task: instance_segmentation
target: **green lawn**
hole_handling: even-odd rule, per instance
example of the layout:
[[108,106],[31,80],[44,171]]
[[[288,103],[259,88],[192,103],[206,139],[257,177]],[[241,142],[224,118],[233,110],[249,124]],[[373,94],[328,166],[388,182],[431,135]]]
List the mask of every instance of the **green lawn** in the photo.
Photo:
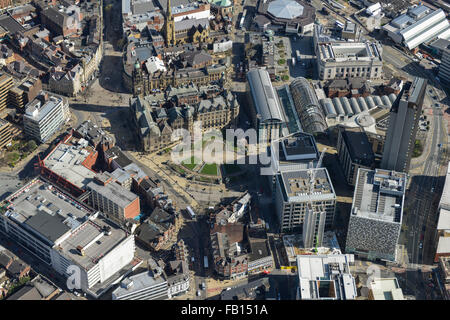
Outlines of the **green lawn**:
[[422,154],[423,150],[423,146],[420,140],[416,140],[415,143],[415,144],[412,157],[414,157],[412,158],[418,157]]
[[212,164],[205,164],[200,173],[202,174],[211,175],[217,175],[217,165],[214,163],[210,163]]
[[200,163],[193,155],[190,159],[183,161],[182,160],[182,165],[190,170],[192,170]]

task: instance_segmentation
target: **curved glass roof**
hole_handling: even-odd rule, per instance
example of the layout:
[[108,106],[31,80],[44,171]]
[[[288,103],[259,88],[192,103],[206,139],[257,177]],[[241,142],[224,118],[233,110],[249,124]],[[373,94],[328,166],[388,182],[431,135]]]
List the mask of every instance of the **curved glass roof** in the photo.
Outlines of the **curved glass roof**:
[[275,0],[269,4],[268,8],[268,12],[274,16],[278,18],[289,19],[293,19],[303,14],[304,7],[294,0]]

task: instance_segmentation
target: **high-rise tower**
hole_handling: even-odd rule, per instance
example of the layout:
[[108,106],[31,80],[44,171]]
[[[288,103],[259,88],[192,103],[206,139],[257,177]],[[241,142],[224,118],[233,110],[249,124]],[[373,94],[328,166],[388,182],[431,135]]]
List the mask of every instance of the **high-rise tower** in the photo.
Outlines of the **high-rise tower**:
[[426,93],[427,79],[415,78],[413,82],[408,82],[403,86],[402,90],[392,105],[390,112],[389,125],[386,137],[386,141],[384,147],[383,156],[380,167],[384,169],[407,173],[409,170],[411,158],[415,144],[415,140],[425,94]]

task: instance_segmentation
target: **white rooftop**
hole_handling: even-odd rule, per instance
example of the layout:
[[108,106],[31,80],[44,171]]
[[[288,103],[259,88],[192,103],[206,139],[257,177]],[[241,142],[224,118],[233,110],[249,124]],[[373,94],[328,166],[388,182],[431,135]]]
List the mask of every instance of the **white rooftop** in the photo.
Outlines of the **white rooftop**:
[[275,0],[269,4],[268,8],[268,12],[278,18],[289,19],[293,19],[303,14],[304,7],[294,0]]
[[396,278],[382,278],[378,279],[375,279],[370,283],[374,299],[375,300],[405,300],[403,294],[402,290],[399,286],[398,282]]
[[96,173],[82,164],[84,162],[91,152],[97,152],[95,151],[91,151],[83,147],[83,145],[79,145],[75,146],[67,143],[60,143],[48,156],[44,161],[45,166],[52,171],[76,186],[83,189],[93,179]]
[[443,236],[439,238],[436,254],[450,253],[450,237],[443,237]]
[[450,210],[449,210],[442,208],[441,207],[439,214],[439,218],[437,226],[437,230],[449,230],[450,232]]

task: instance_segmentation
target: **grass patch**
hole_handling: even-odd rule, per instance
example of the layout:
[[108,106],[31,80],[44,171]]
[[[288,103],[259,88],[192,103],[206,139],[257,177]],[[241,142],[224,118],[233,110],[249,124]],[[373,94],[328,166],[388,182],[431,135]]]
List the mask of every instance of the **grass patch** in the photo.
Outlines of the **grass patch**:
[[212,164],[205,164],[202,169],[200,173],[202,174],[211,175],[217,175],[217,165],[214,163],[210,163]]
[[180,166],[175,165],[171,167],[178,173],[184,175],[182,174],[186,174],[186,171],[181,168]]
[[286,62],[286,60],[284,59],[279,59],[278,62],[279,65],[284,65]]
[[413,152],[412,157],[415,158],[420,156],[423,152],[423,146],[420,140],[416,140],[415,143]]
[[289,80],[289,76],[288,75],[284,75],[280,78],[284,81],[288,81]]
[[200,162],[193,156],[189,159],[184,161],[183,160],[181,164],[188,169],[192,171]]

